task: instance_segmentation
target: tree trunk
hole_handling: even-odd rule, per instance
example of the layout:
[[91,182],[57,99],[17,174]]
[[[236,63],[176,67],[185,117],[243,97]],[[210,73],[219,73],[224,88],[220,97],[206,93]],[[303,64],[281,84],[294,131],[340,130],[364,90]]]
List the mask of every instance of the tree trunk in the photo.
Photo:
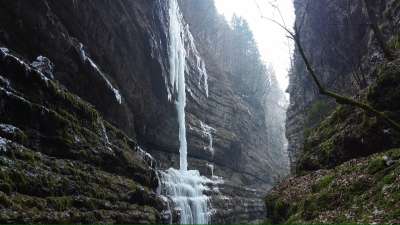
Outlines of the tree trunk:
[[400,124],[390,118],[383,112],[378,111],[371,106],[365,103],[357,101],[349,97],[341,95],[331,91],[324,88],[321,82],[320,82],[316,73],[313,69],[306,55],[301,43],[300,36],[300,32],[296,30],[295,34],[289,32],[293,38],[300,54],[306,66],[306,67],[314,82],[317,86],[320,94],[323,95],[334,98],[337,103],[344,105],[350,105],[362,109],[367,112],[368,112],[385,121],[389,124],[396,130],[400,132]]

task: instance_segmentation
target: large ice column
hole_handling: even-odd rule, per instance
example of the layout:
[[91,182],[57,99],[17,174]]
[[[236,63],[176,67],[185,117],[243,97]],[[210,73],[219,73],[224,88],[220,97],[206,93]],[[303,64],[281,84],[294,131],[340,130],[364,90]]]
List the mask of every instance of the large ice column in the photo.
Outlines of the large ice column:
[[170,64],[170,79],[171,85],[177,94],[176,106],[178,115],[180,150],[179,148],[180,156],[180,170],[185,171],[187,170],[187,146],[185,120],[186,94],[185,74],[186,60],[186,52],[184,39],[185,35],[185,31],[182,24],[182,14],[180,13],[179,6],[177,0],[170,0],[169,14],[170,22],[169,32],[170,42],[169,50],[170,56],[169,60]]
[[[178,116],[180,151],[180,171],[172,168],[165,171],[161,171],[162,194],[169,197],[172,201],[174,208],[178,208],[180,212],[180,224],[208,224],[210,215],[209,212],[209,198],[203,193],[206,189],[207,184],[210,180],[200,175],[199,171],[195,170],[188,170],[187,155],[186,124],[185,118],[186,96],[185,71],[187,67],[187,60],[193,52],[199,57],[189,30],[184,24],[177,0],[169,0],[169,17],[170,21],[169,34],[170,41],[169,46],[170,80],[170,86],[173,88],[168,90],[170,101],[174,95],[176,97],[175,102]],[[205,67],[197,57],[196,66],[200,75],[206,82],[207,78]],[[205,85],[206,89],[206,95],[208,95],[208,85]],[[184,41],[188,41],[186,45]],[[189,48],[186,50],[186,46]]]

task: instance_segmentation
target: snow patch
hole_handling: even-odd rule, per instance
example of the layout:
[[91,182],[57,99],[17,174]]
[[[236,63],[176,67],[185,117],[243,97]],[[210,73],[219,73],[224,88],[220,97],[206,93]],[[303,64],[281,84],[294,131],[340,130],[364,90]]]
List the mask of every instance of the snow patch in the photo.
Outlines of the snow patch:
[[19,129],[11,125],[7,124],[0,124],[0,130],[5,133],[10,134],[15,134]]
[[9,54],[9,49],[5,48],[0,48],[0,51],[1,55],[3,58],[8,56],[9,57],[10,57],[17,61],[20,65],[24,67],[26,72],[31,71],[32,71],[32,68],[40,77],[40,78],[46,82],[46,86],[49,79],[49,78],[45,76],[42,72],[38,70],[34,67],[31,68],[30,65],[29,65],[22,60],[15,56],[11,54]]
[[7,152],[7,145],[10,141],[4,138],[0,137],[0,152]]
[[53,70],[54,72],[54,64],[47,58],[43,56],[38,56],[35,61],[32,62],[31,65],[34,68],[39,72],[40,72],[47,78],[54,79]]
[[107,85],[113,92],[118,103],[121,104],[122,104],[122,97],[119,90],[115,88],[114,87],[111,82],[110,82],[106,76],[99,68],[95,63],[87,54],[84,49],[84,47],[82,43],[80,43],[80,53],[81,57],[84,62],[89,62],[89,63],[96,72],[104,79],[107,84]]

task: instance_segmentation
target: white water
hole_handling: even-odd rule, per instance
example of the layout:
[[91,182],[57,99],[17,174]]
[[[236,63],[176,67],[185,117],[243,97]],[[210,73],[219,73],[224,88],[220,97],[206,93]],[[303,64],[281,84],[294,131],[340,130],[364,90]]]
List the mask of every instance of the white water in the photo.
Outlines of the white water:
[[[160,172],[162,185],[162,194],[168,196],[172,201],[175,209],[180,212],[180,224],[208,224],[210,215],[208,210],[209,198],[202,193],[207,189],[205,184],[212,181],[201,176],[198,170],[188,170],[187,155],[186,124],[185,118],[186,96],[185,71],[187,65],[185,60],[188,56],[185,46],[185,40],[189,35],[188,27],[184,28],[183,18],[179,8],[177,0],[169,0],[169,15],[170,23],[169,32],[170,42],[169,47],[170,81],[173,91],[168,90],[169,94],[169,99],[172,99],[172,93],[176,94],[177,98],[175,102],[178,116],[180,151],[180,169],[178,170],[173,168]],[[199,63],[199,56],[197,54],[197,66],[202,77],[207,83],[207,78],[204,64]],[[195,43],[189,38],[191,51]],[[208,85],[205,85],[206,89],[206,94],[208,97]]]
[[186,171],[178,170],[171,168],[166,171],[161,173],[161,179],[163,180],[163,184],[164,194],[171,198],[175,206],[175,208],[179,208],[181,217],[180,224],[207,224],[209,220],[210,214],[209,216],[208,204],[209,200],[208,197],[203,194],[203,191],[208,190],[204,183],[210,182],[207,178],[200,176],[199,171],[195,170],[190,170]]

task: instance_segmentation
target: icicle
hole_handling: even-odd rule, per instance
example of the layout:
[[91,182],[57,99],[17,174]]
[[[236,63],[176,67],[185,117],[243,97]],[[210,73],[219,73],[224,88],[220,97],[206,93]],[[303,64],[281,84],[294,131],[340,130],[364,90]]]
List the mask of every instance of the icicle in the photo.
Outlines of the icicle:
[[214,177],[214,165],[212,164],[207,164],[207,165],[210,169],[211,173],[211,177]]
[[212,133],[216,132],[216,129],[215,129],[210,126],[206,124],[201,121],[200,120],[200,124],[202,129],[203,135],[207,136],[209,140],[208,150],[213,154],[211,155],[214,155],[213,140],[213,138]]
[[111,147],[111,144],[109,140],[109,137],[108,137],[106,129],[102,120],[99,117],[99,123],[101,127],[101,130],[104,141],[107,149],[112,152],[113,151]]
[[198,51],[193,37],[189,29],[189,28],[188,24],[186,27],[186,31],[187,37],[191,51],[194,53],[194,56],[196,60],[196,68],[200,75],[199,80],[199,87],[201,87],[201,83],[203,80],[203,84],[205,92],[207,97],[209,97],[208,82],[208,76],[205,65],[204,60],[200,57],[200,53]]

